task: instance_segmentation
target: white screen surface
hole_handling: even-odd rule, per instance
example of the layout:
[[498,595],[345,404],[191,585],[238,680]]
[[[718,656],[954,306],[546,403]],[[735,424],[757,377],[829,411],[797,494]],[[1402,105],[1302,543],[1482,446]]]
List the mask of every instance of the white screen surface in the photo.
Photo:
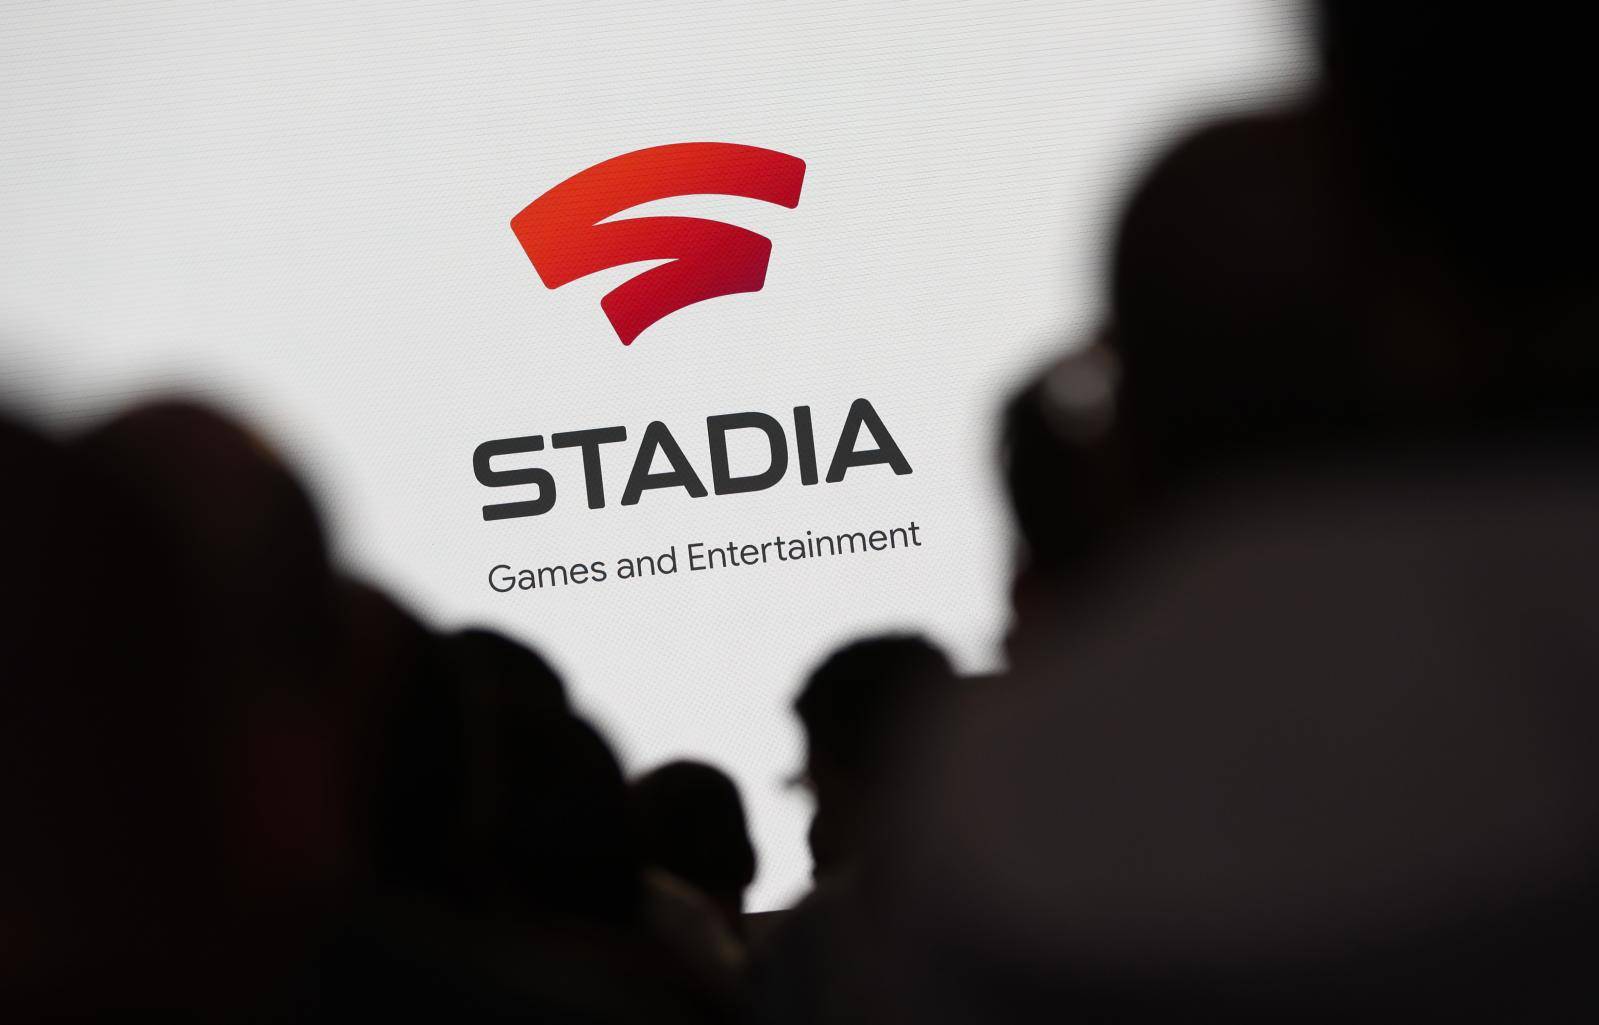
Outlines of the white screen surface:
[[[1011,535],[993,459],[999,404],[1024,375],[1102,317],[1104,248],[1122,197],[1155,152],[1204,116],[1265,105],[1298,89],[1314,70],[1300,7],[1257,0],[1062,3],[308,4],[5,4],[0,44],[0,400],[62,428],[77,428],[139,397],[183,392],[223,405],[277,441],[318,497],[342,560],[443,628],[486,623],[533,644],[564,673],[576,704],[601,725],[631,772],[677,757],[704,758],[733,772],[743,790],[761,861],[752,908],[783,906],[806,887],[808,799],[783,785],[803,755],[789,704],[806,671],[842,641],[888,629],[925,631],[969,671],[993,669],[1006,622]],[[546,290],[508,225],[511,216],[558,182],[617,154],[686,140],[734,142],[780,150],[806,161],[804,189],[795,209],[721,196],[682,197],[632,211],[722,219],[764,234],[774,245],[763,290],[693,304],[623,347],[598,304],[637,264]],[[709,486],[706,416],[757,410],[790,427],[793,406],[810,406],[823,474],[850,402],[866,397],[915,472],[860,466],[836,484],[801,485],[797,466],[767,491],[691,498],[679,488],[648,491],[632,507],[618,504],[645,424],[664,421]],[[616,560],[689,545],[901,526],[918,523],[920,548],[496,594],[489,569]],[[527,459],[556,476],[557,504],[542,516],[485,523],[482,505],[524,496],[475,481],[471,453],[489,439],[624,425],[630,440],[604,449],[606,508],[587,508],[579,452],[547,450]],[[733,436],[733,468],[759,464],[760,444]]]

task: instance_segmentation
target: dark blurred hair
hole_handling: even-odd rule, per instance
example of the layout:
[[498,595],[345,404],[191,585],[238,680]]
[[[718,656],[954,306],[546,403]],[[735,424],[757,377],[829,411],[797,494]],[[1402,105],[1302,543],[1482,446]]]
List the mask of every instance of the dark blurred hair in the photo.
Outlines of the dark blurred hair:
[[315,688],[338,643],[337,596],[319,517],[305,489],[266,444],[241,425],[205,407],[176,401],[137,406],[82,437],[77,446],[94,469],[115,481],[150,511],[151,529],[146,543],[165,542],[174,550],[165,572],[180,593],[180,604],[172,611],[215,691],[226,697],[229,689],[215,687],[219,673],[234,687],[282,686]]
[[707,764],[679,760],[662,766],[636,780],[631,787],[631,801],[644,861],[665,870],[711,894],[743,893],[756,875],[756,856],[748,835],[744,808],[735,782],[722,771]]
[[560,681],[539,656],[512,641],[480,630],[431,640],[388,702],[377,797],[377,859],[387,888],[428,892],[472,906],[489,905],[501,911],[625,920],[636,909],[638,862],[627,810],[625,782],[618,763],[600,736],[565,707]]
[[906,719],[942,696],[955,674],[945,654],[923,637],[888,636],[857,641],[837,651],[813,671],[794,705],[805,728],[812,762],[824,759],[832,766],[865,779],[877,774],[906,724]]
[[1456,270],[1489,293],[1479,301],[1532,289],[1542,294],[1591,284],[1599,259],[1593,240],[1599,221],[1599,161],[1590,142],[1593,97],[1592,40],[1578,4],[1476,5],[1375,4],[1348,0],[1320,0],[1321,38],[1329,83],[1347,112],[1372,192],[1388,214],[1442,243]]
[[504,700],[512,700],[531,711],[559,711],[567,708],[565,693],[559,676],[538,653],[504,635],[485,628],[468,628],[441,639],[441,652],[451,672],[477,686],[487,688]]

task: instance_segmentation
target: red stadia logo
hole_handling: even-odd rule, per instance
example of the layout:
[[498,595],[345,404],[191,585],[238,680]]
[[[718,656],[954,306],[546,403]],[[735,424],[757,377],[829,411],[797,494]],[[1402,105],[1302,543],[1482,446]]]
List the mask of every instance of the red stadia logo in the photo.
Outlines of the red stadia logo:
[[512,218],[511,227],[546,287],[553,289],[607,268],[643,261],[669,260],[632,278],[608,293],[600,305],[625,346],[657,321],[691,304],[720,296],[759,291],[763,286],[772,246],[766,237],[731,224],[699,218],[656,216],[611,220],[615,215],[643,203],[678,196],[715,194],[753,198],[792,209],[798,205],[805,169],[804,160],[776,151],[729,143],[682,143],[638,150],[607,160],[556,185]]

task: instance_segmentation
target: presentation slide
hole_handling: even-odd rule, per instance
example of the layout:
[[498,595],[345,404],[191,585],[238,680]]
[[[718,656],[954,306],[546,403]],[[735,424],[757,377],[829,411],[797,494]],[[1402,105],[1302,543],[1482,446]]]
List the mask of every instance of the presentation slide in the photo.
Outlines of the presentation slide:
[[802,735],[792,704],[809,671],[844,642],[887,632],[924,634],[969,675],[1002,669],[1014,544],[997,464],[1001,409],[1013,389],[1104,320],[1104,254],[1116,215],[1153,155],[1208,119],[1293,98],[1316,71],[1302,8],[1265,0],[1036,2],[304,3],[12,4],[0,36],[0,402],[57,432],[83,430],[132,402],[183,395],[237,415],[302,474],[320,509],[340,563],[444,630],[483,624],[543,653],[631,774],[683,757],[723,766],[740,784],[760,861],[750,909],[784,908],[809,887]]

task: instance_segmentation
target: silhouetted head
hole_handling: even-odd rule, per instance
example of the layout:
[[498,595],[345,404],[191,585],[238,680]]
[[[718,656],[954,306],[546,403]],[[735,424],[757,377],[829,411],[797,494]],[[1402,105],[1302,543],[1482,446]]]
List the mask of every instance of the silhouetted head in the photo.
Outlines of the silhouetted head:
[[465,696],[468,829],[479,857],[495,864],[507,893],[534,911],[624,921],[634,910],[639,863],[626,808],[626,785],[619,765],[599,733],[569,710],[561,680],[544,659],[529,648],[487,629],[467,629],[442,640],[446,666]]
[[812,672],[794,706],[805,730],[807,743],[806,777],[817,804],[810,835],[815,874],[820,878],[847,867],[857,858],[891,781],[891,771],[908,736],[916,731],[925,715],[944,698],[955,675],[945,654],[921,637],[895,636],[861,640],[838,650]]
[[1072,350],[1019,391],[1005,407],[1001,463],[1014,519],[1021,535],[1012,593],[1016,620],[1013,637],[1035,619],[1052,617],[1060,591],[1105,549],[1126,519],[1133,496],[1129,471],[1115,427],[1120,386],[1120,365],[1114,348],[1104,335]]
[[544,659],[533,650],[500,633],[482,628],[468,628],[441,639],[442,651],[451,671],[463,680],[523,706],[530,712],[545,710],[553,712],[565,710],[567,706],[564,689],[560,678]]
[[[1377,143],[1362,137],[1372,120],[1399,115],[1413,100],[1369,83],[1373,112],[1353,110],[1338,82],[1300,108],[1229,120],[1197,131],[1165,154],[1135,190],[1118,230],[1113,266],[1114,341],[1122,374],[1114,435],[1142,504],[1173,489],[1233,473],[1277,472],[1310,459],[1379,453],[1404,444],[1574,430],[1591,434],[1599,385],[1599,349],[1590,344],[1599,309],[1587,214],[1557,207],[1591,201],[1593,191],[1555,175],[1544,189],[1537,157],[1495,149],[1495,158],[1521,162],[1502,184],[1488,179],[1472,147],[1486,147],[1494,129],[1459,124],[1445,141]],[[1409,197],[1403,180],[1435,174],[1471,184],[1463,194]],[[1436,43],[1418,26],[1435,18],[1418,10],[1393,16],[1429,53],[1460,27],[1451,13]],[[1362,47],[1391,8],[1352,4],[1350,32]],[[1443,151],[1452,153],[1444,166],[1425,173],[1413,170]],[[1372,168],[1387,159],[1412,170]],[[1417,54],[1418,67],[1440,58]]]
[[1321,11],[1330,111],[1349,142],[1365,196],[1382,218],[1410,243],[1428,248],[1460,295],[1461,319],[1491,336],[1474,358],[1475,419],[1508,422],[1519,432],[1592,431],[1599,377],[1599,348],[1591,344],[1599,321],[1599,161],[1588,137],[1592,111],[1592,44],[1578,6],[1541,4],[1510,9],[1494,5],[1457,5],[1444,12],[1420,5],[1323,0]]
[[241,426],[204,407],[175,401],[136,407],[84,436],[78,446],[104,473],[116,478],[148,508],[155,525],[181,553],[167,571],[183,591],[183,603],[177,613],[214,692],[238,695],[273,688],[316,690],[336,651],[338,634],[336,593],[319,519],[305,489],[265,442]]
[[287,894],[337,870],[347,824],[343,795],[328,783],[343,755],[344,740],[333,721],[334,687],[342,628],[340,607],[318,516],[298,479],[259,437],[214,411],[182,402],[160,402],[133,408],[80,438],[76,448],[100,471],[117,482],[147,514],[147,542],[172,552],[161,570],[175,597],[162,613],[182,640],[163,654],[165,672],[191,681],[172,714],[188,718],[197,777],[214,791],[195,811],[196,820],[213,820],[224,854],[215,861],[242,874],[232,892],[269,910],[292,904]]
[[389,892],[416,892],[475,912],[517,917],[566,916],[613,921],[625,920],[636,910],[638,862],[628,815],[625,782],[618,764],[599,734],[565,708],[560,681],[538,655],[504,638],[474,630],[471,634],[432,638],[394,689],[385,713],[376,801],[376,855],[381,886]]
[[745,891],[756,875],[756,856],[748,834],[743,804],[735,782],[721,770],[703,763],[680,761],[663,765],[632,783],[631,802],[644,861],[696,886],[718,904],[730,928],[737,929]]
[[569,714],[534,717],[519,709],[485,709],[498,721],[497,769],[477,783],[474,802],[476,825],[499,858],[510,892],[524,895],[531,910],[619,923],[629,921],[638,909],[640,861],[628,811],[626,784],[618,762],[599,733],[590,724]]
[[[1136,188],[1119,225],[1113,260],[1114,340],[1122,372],[1116,427],[1141,490],[1150,495],[1227,468],[1350,444],[1370,433],[1388,410],[1423,397],[1415,383],[1439,375],[1427,365],[1403,381],[1383,364],[1395,358],[1388,338],[1375,332],[1374,295],[1399,273],[1353,190],[1317,111],[1295,111],[1231,120],[1196,132],[1166,153]],[[1400,341],[1414,347],[1430,325],[1423,324]],[[1405,268],[1406,286],[1420,288],[1425,277]]]
[[1487,304],[1496,296],[1531,293],[1546,296],[1574,286],[1590,287],[1599,257],[1592,241],[1599,223],[1599,161],[1589,140],[1593,92],[1592,43],[1579,7],[1545,3],[1510,8],[1493,4],[1453,5],[1446,10],[1419,4],[1372,4],[1349,0],[1321,0],[1321,32],[1328,78],[1339,98],[1373,192],[1388,214],[1436,241]]

